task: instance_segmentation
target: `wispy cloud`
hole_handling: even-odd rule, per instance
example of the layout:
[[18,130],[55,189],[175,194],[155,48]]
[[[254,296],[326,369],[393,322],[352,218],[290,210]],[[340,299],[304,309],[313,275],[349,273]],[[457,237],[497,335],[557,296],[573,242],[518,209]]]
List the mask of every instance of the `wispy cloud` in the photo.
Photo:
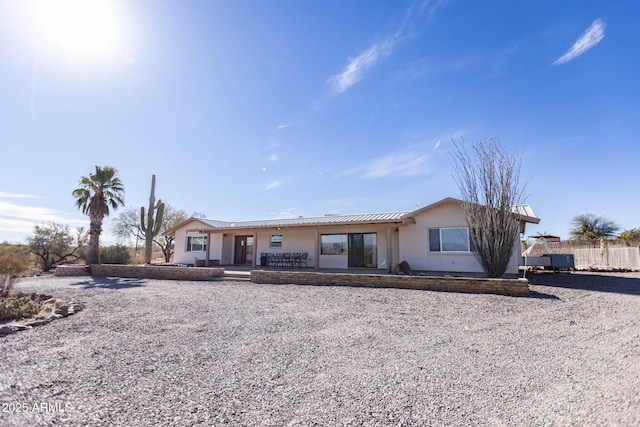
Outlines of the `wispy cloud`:
[[519,50],[517,47],[510,46],[485,52],[477,52],[468,55],[457,57],[449,57],[437,60],[432,58],[422,59],[407,63],[395,73],[397,78],[402,79],[415,79],[433,76],[447,75],[471,68],[475,68],[479,70],[479,75],[485,78],[494,78],[503,75],[511,63],[515,53]]
[[331,87],[333,94],[341,94],[350,88],[359,81],[363,79],[366,73],[375,66],[378,61],[390,55],[397,44],[403,39],[407,37],[414,32],[414,25],[416,18],[426,14],[430,19],[437,8],[446,3],[446,0],[424,0],[409,7],[406,12],[404,18],[397,28],[395,32],[383,38],[382,41],[375,43],[357,56],[348,59],[347,64],[341,72],[330,77],[327,82]]
[[4,201],[0,201],[0,217],[7,217],[40,222],[52,222],[65,223],[68,221],[58,213],[50,209],[42,207],[32,206],[26,206]]
[[278,155],[274,154],[271,154],[268,159],[268,160],[273,162],[278,161],[279,158]]
[[347,176],[355,176],[368,179],[375,178],[380,178],[392,176],[409,176],[426,175],[431,173],[439,166],[433,159],[439,159],[448,151],[447,146],[447,141],[458,139],[469,133],[470,131],[462,128],[448,133],[443,133],[436,138],[421,139],[419,142],[415,142],[408,144],[401,148],[371,160],[365,163],[342,172],[337,175],[338,177]]
[[391,176],[410,176],[426,174],[431,170],[428,164],[430,158],[425,152],[424,148],[420,145],[411,147],[403,150],[393,152],[383,156],[374,159],[362,165],[343,172],[339,176],[355,175],[365,179],[380,178]]
[[362,176],[365,178],[379,178],[392,175],[405,176],[420,175],[428,172],[427,162],[430,158],[426,155],[419,155],[417,156],[413,153],[392,153],[386,156],[375,159],[367,166]]
[[[57,223],[76,227],[87,226],[87,220],[71,219],[64,214],[45,207],[35,206],[28,206],[0,200],[0,231],[24,235],[31,233],[35,225],[51,223]],[[18,195],[7,196],[6,193],[2,193],[2,197],[21,198],[38,198],[34,196]]]
[[277,129],[280,130],[281,130],[288,127],[290,125],[286,124],[282,124],[278,126]]
[[38,198],[38,196],[23,194],[10,193],[4,192],[0,192],[0,198]]
[[356,57],[348,59],[348,63],[343,71],[329,78],[328,82],[331,86],[334,93],[337,94],[343,93],[363,78],[366,72],[373,67],[380,58],[388,56],[392,51],[393,47],[397,41],[391,38],[382,42],[375,44]]
[[292,207],[294,208],[284,208],[279,211],[275,211],[271,212],[269,214],[275,218],[291,218],[300,216],[300,209],[296,207]]
[[430,19],[432,17],[437,9],[445,5],[449,0],[423,0],[419,7],[419,13],[422,14],[426,13]]
[[282,182],[278,180],[275,180],[265,185],[264,188],[266,190],[272,190],[282,185]]
[[604,37],[606,24],[600,19],[596,19],[580,38],[576,41],[569,51],[555,61],[552,65],[559,65],[564,64],[580,56],[601,42]]
[[0,217],[0,231],[27,234],[32,232],[35,224],[31,221],[12,218],[4,218]]

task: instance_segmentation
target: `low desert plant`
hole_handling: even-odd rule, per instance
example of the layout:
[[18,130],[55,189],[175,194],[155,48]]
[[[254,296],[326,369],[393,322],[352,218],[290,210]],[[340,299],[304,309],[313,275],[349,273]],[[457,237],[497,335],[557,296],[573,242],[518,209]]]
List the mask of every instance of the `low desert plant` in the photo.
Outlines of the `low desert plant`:
[[107,264],[129,264],[131,261],[131,255],[129,249],[123,245],[118,244],[111,246],[101,247],[99,253],[100,263]]
[[27,297],[23,297],[19,298],[0,298],[0,320],[8,320],[26,318],[32,317],[39,313],[41,306],[40,304]]

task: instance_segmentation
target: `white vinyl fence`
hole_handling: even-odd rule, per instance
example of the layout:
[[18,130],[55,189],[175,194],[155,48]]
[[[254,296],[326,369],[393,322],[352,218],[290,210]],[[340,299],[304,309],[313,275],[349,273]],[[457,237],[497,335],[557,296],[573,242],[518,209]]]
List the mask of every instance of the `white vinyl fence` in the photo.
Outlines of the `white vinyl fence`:
[[603,251],[599,248],[591,248],[587,247],[579,248],[572,248],[572,252],[574,256],[575,264],[576,269],[587,269],[591,268],[598,269],[623,269],[640,270],[640,248],[636,247],[616,246],[606,246]]
[[539,256],[545,253],[564,254],[574,254],[575,268],[579,270],[590,269],[611,269],[640,270],[640,246],[628,246],[620,244],[593,244],[589,245],[579,244],[575,242],[548,242],[545,244],[536,243],[529,250],[531,256]]

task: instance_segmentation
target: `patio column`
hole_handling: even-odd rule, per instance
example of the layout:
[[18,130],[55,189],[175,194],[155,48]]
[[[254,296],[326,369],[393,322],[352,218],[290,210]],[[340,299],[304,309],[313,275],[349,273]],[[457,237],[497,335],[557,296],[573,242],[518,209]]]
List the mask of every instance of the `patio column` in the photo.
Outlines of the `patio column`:
[[320,232],[318,227],[315,231],[314,246],[315,253],[314,260],[314,267],[317,271],[319,268],[319,264],[320,244]]
[[206,239],[206,255],[205,266],[208,267],[209,265],[210,254],[211,242],[211,233],[212,232],[208,231],[205,233],[207,234]]
[[259,255],[258,254],[258,234],[257,230],[253,232],[253,253],[252,268],[256,268],[257,263],[256,262]]
[[392,258],[393,254],[392,247],[392,239],[391,237],[392,235],[390,226],[388,226],[386,230],[386,245],[387,267],[387,272],[391,274],[392,266]]

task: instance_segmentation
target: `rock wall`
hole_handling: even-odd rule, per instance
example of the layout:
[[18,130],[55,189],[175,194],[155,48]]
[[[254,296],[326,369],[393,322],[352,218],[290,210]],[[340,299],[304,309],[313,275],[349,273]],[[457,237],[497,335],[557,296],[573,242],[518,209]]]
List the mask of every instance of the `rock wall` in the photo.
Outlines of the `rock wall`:
[[60,265],[55,268],[54,275],[57,276],[74,276],[91,275],[90,268],[88,265],[72,264],[74,265]]
[[410,276],[404,275],[329,273],[282,271],[252,270],[251,275],[251,281],[260,284],[297,284],[316,285],[401,288],[440,291],[475,293],[487,293],[518,296],[529,295],[528,279],[495,279],[445,276]]
[[224,268],[211,268],[167,266],[140,265],[95,264],[91,266],[91,274],[97,276],[104,276],[134,278],[142,278],[168,280],[211,280],[224,274]]

